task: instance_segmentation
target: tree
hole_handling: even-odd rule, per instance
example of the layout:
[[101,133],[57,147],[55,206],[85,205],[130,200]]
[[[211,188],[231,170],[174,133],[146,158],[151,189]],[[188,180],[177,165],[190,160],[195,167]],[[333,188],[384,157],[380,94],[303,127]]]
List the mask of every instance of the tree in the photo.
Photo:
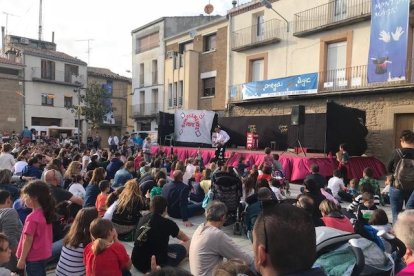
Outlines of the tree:
[[111,97],[108,92],[97,83],[88,84],[85,95],[81,95],[80,105],[76,106],[76,104],[68,108],[78,116],[80,111],[80,115],[84,117],[86,121],[91,127],[93,129],[97,128],[99,125],[103,124],[104,118],[106,114],[112,111],[112,108],[110,102]]

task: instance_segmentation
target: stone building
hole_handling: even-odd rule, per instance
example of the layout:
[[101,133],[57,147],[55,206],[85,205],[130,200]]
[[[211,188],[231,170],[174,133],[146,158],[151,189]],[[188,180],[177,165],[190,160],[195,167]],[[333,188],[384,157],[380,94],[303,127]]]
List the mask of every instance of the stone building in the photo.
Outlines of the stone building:
[[131,31],[133,52],[132,57],[132,116],[136,122],[135,129],[139,131],[156,131],[158,127],[157,122],[157,115],[159,111],[163,111],[164,99],[164,64],[166,51],[164,39],[182,33],[195,27],[207,23],[218,17],[216,16],[206,16],[201,15],[197,16],[162,17]]
[[223,17],[172,37],[166,39],[166,45],[167,53],[165,63],[165,70],[164,89],[166,92],[164,96],[164,111],[172,113],[177,109],[197,109],[212,110],[224,114],[226,94],[227,58],[227,19]]
[[98,129],[90,130],[88,134],[94,137],[98,133],[102,140],[101,147],[107,147],[108,145],[107,140],[110,135],[116,135],[120,138],[127,132],[132,133],[133,127],[130,117],[131,117],[131,107],[129,102],[131,91],[131,79],[128,78],[115,73],[108,69],[95,67],[87,67],[88,77],[88,84],[96,83],[102,86],[110,95],[110,99],[112,106],[112,114],[110,114],[111,118],[103,122]]
[[[411,18],[408,31],[407,74],[404,80],[372,84],[367,81],[367,68],[369,60],[371,0],[326,0],[304,1],[300,0],[280,1],[270,0],[267,7],[263,6],[262,1],[255,0],[231,9],[228,14],[229,22],[229,46],[228,71],[227,116],[238,116],[290,115],[294,105],[304,105],[306,114],[325,113],[327,101],[333,101],[346,107],[357,108],[366,112],[365,125],[368,130],[366,138],[368,146],[366,154],[376,156],[383,161],[387,160],[392,149],[399,146],[399,135],[402,129],[414,129],[414,80],[412,70],[413,22]],[[317,74],[318,79],[317,92],[310,94],[283,95],[264,97],[246,97],[243,90],[265,80],[278,81],[285,77],[300,76],[306,74]]]
[[24,67],[19,58],[16,58],[16,54],[9,53],[9,55],[0,54],[0,100],[1,98],[0,107],[0,117],[2,118],[0,121],[0,134],[6,135],[11,133],[12,131],[16,131],[16,133],[20,133],[24,126],[23,123],[23,103],[24,105],[23,96],[23,69]]

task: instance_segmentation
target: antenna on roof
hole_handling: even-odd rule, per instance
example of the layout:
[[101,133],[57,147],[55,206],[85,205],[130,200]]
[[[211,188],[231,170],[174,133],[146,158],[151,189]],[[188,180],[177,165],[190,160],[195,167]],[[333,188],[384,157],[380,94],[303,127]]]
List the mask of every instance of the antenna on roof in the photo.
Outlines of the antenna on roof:
[[2,13],[6,15],[5,33],[7,35],[8,33],[8,20],[9,16],[19,17],[20,16],[16,15],[6,12],[4,12]]
[[85,39],[81,40],[77,40],[75,41],[80,42],[87,41],[88,46],[87,50],[88,58],[88,65],[90,65],[90,57],[91,49],[90,42],[95,40],[93,39]]
[[42,39],[42,0],[40,0],[39,13],[39,41],[43,40]]

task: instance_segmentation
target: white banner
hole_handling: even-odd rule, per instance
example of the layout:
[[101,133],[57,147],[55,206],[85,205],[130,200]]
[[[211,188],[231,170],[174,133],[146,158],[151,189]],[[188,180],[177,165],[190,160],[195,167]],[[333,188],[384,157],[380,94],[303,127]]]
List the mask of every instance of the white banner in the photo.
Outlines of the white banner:
[[181,142],[201,143],[208,144],[212,144],[211,137],[211,130],[215,114],[215,112],[203,110],[177,110],[175,113],[175,137],[176,141]]

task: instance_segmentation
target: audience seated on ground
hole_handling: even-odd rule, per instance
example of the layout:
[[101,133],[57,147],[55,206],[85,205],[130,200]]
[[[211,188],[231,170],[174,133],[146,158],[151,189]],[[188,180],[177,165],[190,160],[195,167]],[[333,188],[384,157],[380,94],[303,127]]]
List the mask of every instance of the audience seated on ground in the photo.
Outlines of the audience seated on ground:
[[320,174],[319,173],[319,165],[315,164],[312,164],[310,174],[309,174],[305,177],[304,182],[305,182],[308,180],[312,180],[317,184],[319,188],[325,188],[327,184],[326,178]]
[[406,251],[403,257],[403,261],[408,265],[396,275],[399,276],[409,276],[414,275],[414,210],[406,210],[399,214],[396,222],[394,226],[394,230],[396,237],[402,241],[406,247]]
[[349,219],[341,213],[341,207],[328,200],[323,200],[320,205],[319,208],[322,214],[322,221],[324,222],[325,226],[352,233],[354,232],[353,226]]
[[305,210],[311,217],[315,227],[321,226],[325,226],[325,225],[321,218],[314,211],[317,207],[315,206],[313,198],[311,196],[304,194],[302,194],[298,196],[296,206]]

